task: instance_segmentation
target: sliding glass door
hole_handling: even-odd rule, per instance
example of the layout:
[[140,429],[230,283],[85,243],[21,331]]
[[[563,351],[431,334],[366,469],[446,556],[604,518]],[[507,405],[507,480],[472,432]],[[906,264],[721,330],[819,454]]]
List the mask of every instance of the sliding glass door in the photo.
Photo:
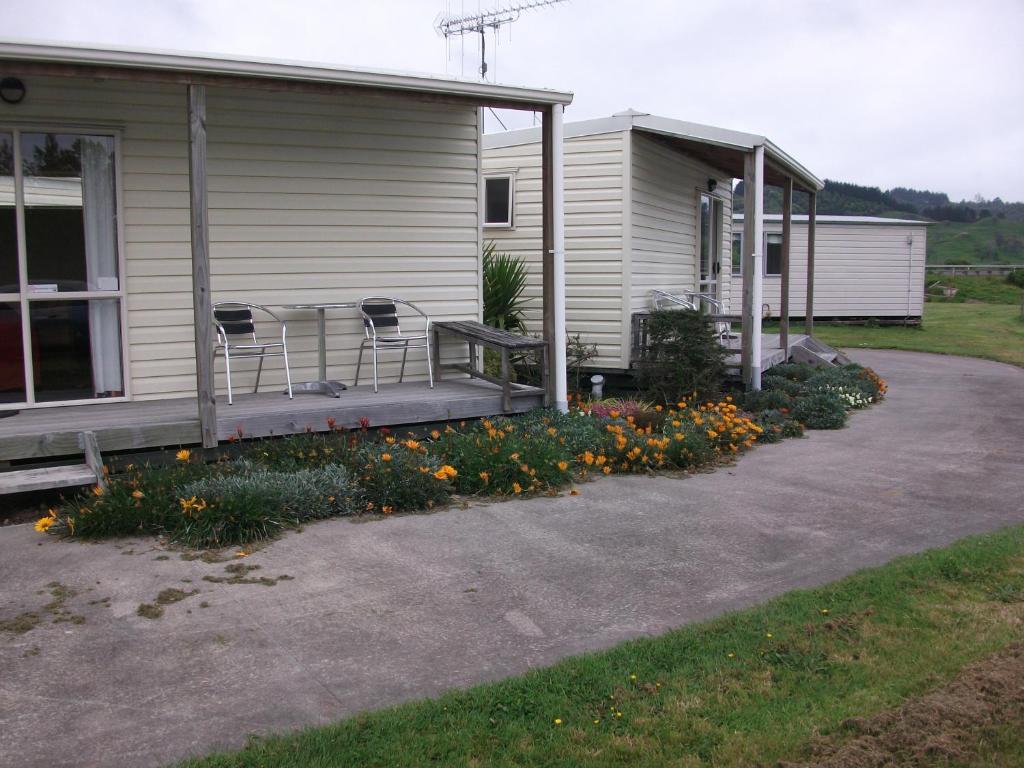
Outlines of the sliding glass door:
[[715,196],[699,192],[698,220],[699,232],[699,275],[697,288],[699,293],[715,298],[719,298],[719,280],[721,257],[721,247],[723,227],[723,205],[721,200]]
[[0,402],[19,405],[52,404],[125,396],[122,345],[122,289],[119,263],[116,177],[116,143],[113,135],[23,130],[0,131],[0,370]]

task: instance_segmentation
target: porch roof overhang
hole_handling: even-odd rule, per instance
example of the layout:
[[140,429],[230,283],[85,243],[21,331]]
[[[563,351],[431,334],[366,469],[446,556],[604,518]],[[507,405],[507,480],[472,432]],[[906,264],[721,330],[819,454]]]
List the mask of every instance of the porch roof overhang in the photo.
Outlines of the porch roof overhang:
[[[767,138],[763,136],[648,114],[632,110],[627,110],[608,117],[565,124],[566,138],[618,131],[631,130],[647,133],[736,178],[744,178],[744,158],[758,147],[765,147],[765,183],[782,186],[787,178],[792,178],[795,188],[810,192],[820,191],[824,185],[814,174]],[[485,148],[500,147],[528,143],[539,140],[537,128],[485,136]]]
[[414,94],[422,100],[516,109],[531,109],[572,103],[573,93],[565,91],[504,85],[404,72],[337,67],[327,64],[241,57],[225,55],[122,48],[114,49],[32,41],[0,41],[0,75],[29,74],[176,83],[187,85],[227,86],[322,93],[354,91],[384,95],[398,93]]

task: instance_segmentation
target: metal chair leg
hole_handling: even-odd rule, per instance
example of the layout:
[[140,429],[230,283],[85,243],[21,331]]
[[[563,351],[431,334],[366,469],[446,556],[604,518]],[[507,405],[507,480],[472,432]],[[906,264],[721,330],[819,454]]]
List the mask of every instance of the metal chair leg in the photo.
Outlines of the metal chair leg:
[[357,361],[357,367],[354,380],[353,386],[358,386],[363,352],[365,348],[365,343],[360,343],[358,356]]
[[286,374],[287,388],[289,399],[293,399],[292,385],[287,349],[286,345],[283,345],[283,357]]
[[259,360],[256,380],[253,392],[258,393],[259,382],[260,382],[264,360],[264,357],[261,353]]
[[228,404],[233,405],[233,398],[231,378],[230,359],[229,347],[225,346],[224,351],[226,375],[228,392]]
[[432,367],[431,346],[429,338],[425,345],[427,361],[429,384],[430,388],[434,388],[434,380]]
[[407,340],[404,345],[403,356],[400,371],[399,383],[403,382],[404,378],[404,372],[406,365],[407,355],[409,347],[409,343]]
[[376,342],[372,345],[373,365],[374,393],[378,393],[378,359]]

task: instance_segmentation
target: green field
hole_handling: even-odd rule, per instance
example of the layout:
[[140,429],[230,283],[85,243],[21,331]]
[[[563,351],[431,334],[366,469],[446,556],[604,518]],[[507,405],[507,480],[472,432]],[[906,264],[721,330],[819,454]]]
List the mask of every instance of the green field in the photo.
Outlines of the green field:
[[1019,305],[974,303],[944,304],[930,302],[925,304],[924,317],[921,327],[885,326],[876,327],[815,324],[815,335],[826,343],[836,347],[895,349],[979,357],[1024,366],[1024,319]]
[[1024,222],[1005,219],[986,218],[972,223],[938,222],[927,227],[927,263],[932,264],[1024,264]]
[[[981,302],[995,304],[1013,304],[1020,305],[1024,299],[1024,290],[1010,283],[1003,276],[984,276],[980,275],[952,276],[930,273],[925,280],[926,291],[930,295],[929,300],[941,303]],[[956,287],[957,292],[955,297],[949,298],[940,295],[932,296],[931,294],[942,292],[931,287],[935,282],[939,282],[944,286]]]
[[[196,768],[239,766],[326,768],[330,766],[731,766],[774,765],[781,760],[814,760],[812,741],[820,733],[838,748],[856,735],[844,723],[905,704],[920,708],[947,695],[946,684],[966,665],[979,660],[1013,675],[994,654],[1019,638],[1024,612],[1024,529],[1020,527],[896,561],[820,588],[791,592],[766,604],[655,638],[632,641],[608,651],[573,658],[516,678],[356,717],[291,735],[256,740],[245,750],[187,762]],[[1024,721],[1011,713],[984,722],[953,724],[949,718],[928,718],[909,737],[930,745],[955,736],[973,764],[1017,766],[1024,755]],[[401,653],[401,648],[382,649],[380,674],[387,676],[387,653]]]

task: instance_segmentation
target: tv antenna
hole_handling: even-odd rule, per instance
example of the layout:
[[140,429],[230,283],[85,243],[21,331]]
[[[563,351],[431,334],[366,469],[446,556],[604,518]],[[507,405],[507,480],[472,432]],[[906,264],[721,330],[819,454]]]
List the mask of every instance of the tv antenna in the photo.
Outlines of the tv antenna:
[[523,12],[567,1],[565,0],[520,0],[520,2],[501,8],[483,11],[474,14],[452,15],[439,14],[435,21],[435,30],[447,40],[453,36],[462,36],[473,34],[480,34],[480,52],[481,60],[479,71],[481,78],[487,80],[488,66],[486,59],[486,30],[491,29],[497,38],[497,31],[503,26],[518,20]]

